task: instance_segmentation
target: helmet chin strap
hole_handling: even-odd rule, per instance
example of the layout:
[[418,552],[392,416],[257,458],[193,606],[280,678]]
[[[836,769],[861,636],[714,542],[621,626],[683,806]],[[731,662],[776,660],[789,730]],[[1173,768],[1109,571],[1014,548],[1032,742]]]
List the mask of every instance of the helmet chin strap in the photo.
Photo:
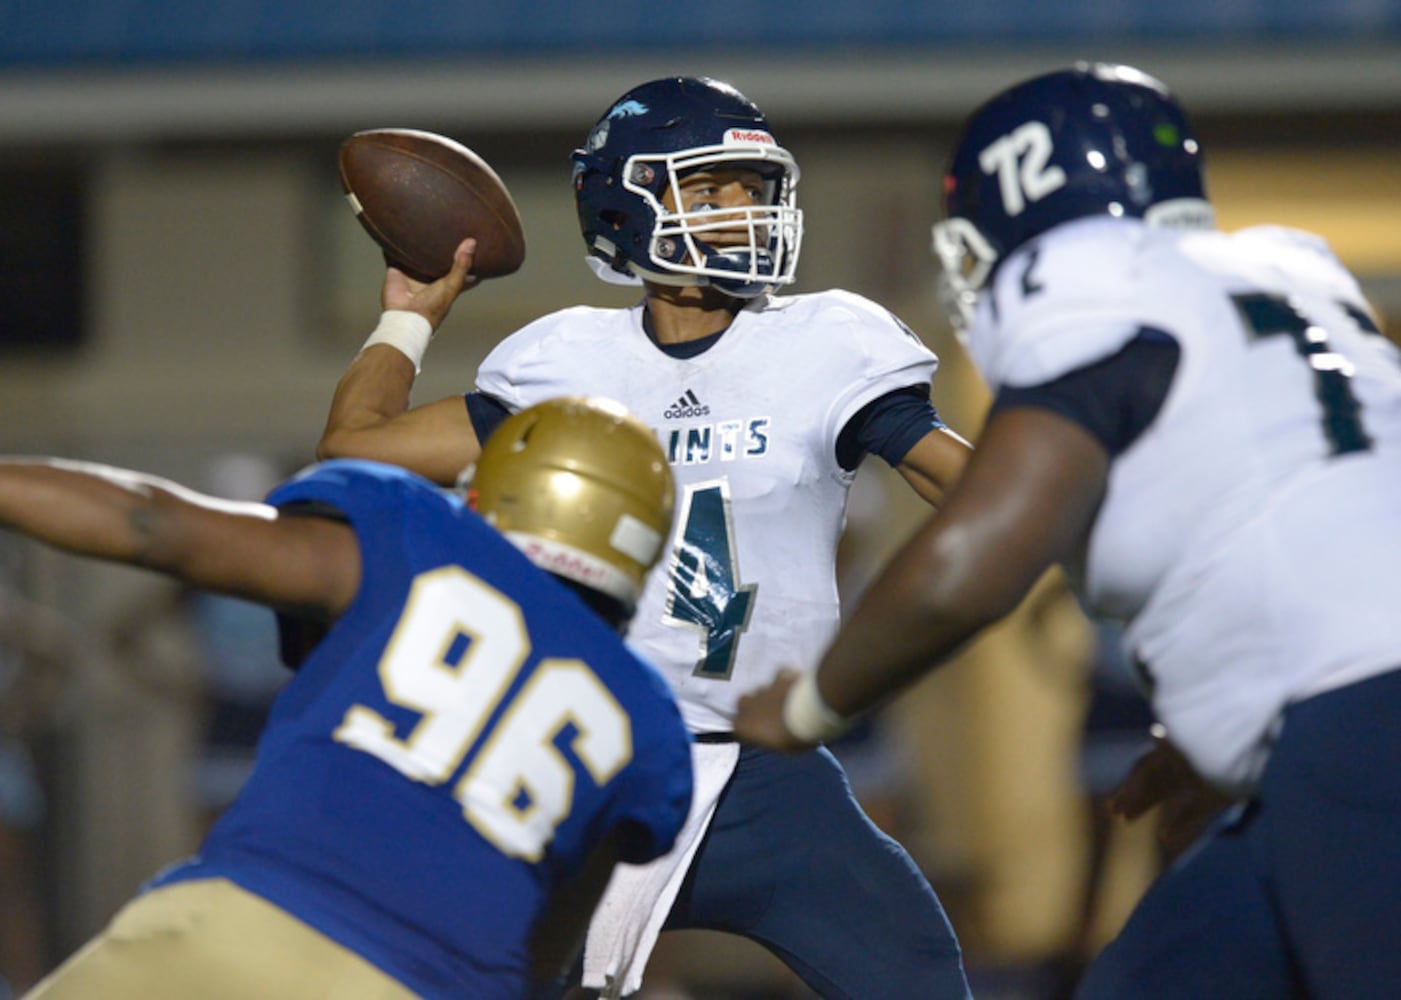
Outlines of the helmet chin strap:
[[[754,255],[751,251],[718,252],[709,259],[710,266],[725,268],[733,262],[736,274],[733,278],[711,275],[708,280],[709,284],[722,291],[737,298],[755,298],[771,291],[775,283],[771,280],[765,280],[754,275]],[[768,258],[768,253],[760,252],[760,258]],[[772,271],[771,261],[768,270]]]
[[667,272],[657,272],[644,270],[635,263],[630,263],[629,267],[647,283],[676,287],[710,287],[733,298],[746,299],[756,298],[772,291],[775,284],[772,280],[750,277],[748,265],[738,270],[733,278],[710,275],[678,274]]
[[712,286],[728,295],[743,299],[756,298],[771,291],[774,282],[751,277],[751,255],[749,251],[715,254],[711,259],[712,264],[718,263],[722,266],[734,262],[735,277],[701,276],[643,269],[635,262],[628,262],[629,273],[619,272],[600,257],[590,254],[584,260],[596,277],[608,284],[623,286],[638,287],[647,282],[678,287],[693,286]]

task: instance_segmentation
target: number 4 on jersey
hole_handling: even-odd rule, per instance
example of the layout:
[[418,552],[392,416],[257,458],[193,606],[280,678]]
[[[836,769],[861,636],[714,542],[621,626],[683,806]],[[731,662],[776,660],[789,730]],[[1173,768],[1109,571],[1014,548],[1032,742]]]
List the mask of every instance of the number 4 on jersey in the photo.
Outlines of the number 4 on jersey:
[[704,633],[702,656],[693,673],[697,676],[726,681],[732,673],[739,635],[746,629],[757,585],[740,585],[728,483],[724,479],[687,487],[679,513],[682,534],[669,573],[665,622],[669,625],[696,629]]

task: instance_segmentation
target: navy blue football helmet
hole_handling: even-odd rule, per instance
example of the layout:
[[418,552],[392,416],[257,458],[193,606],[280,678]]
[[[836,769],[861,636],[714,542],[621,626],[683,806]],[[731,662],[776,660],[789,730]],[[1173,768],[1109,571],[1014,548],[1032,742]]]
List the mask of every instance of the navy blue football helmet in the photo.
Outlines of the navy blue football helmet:
[[[794,198],[800,172],[792,155],[777,143],[760,109],[730,85],[710,79],[673,77],[645,83],[619,98],[589,132],[584,146],[573,153],[573,176],[580,227],[597,273],[606,280],[634,283],[639,279],[674,285],[711,285],[740,299],[758,296],[793,281],[801,243],[802,219]],[[689,172],[719,165],[739,165],[756,170],[764,179],[763,203],[739,209],[697,205],[692,211],[669,211],[662,200],[669,191],[677,209],[683,208],[678,180]],[[711,247],[705,236],[723,231],[726,239]]]
[[1214,215],[1205,195],[1199,146],[1182,108],[1159,80],[1129,66],[1080,62],[1071,68],[1042,75],[1015,85],[981,105],[966,121],[944,181],[946,219],[934,226],[934,249],[942,264],[941,293],[955,327],[969,323],[978,295],[1000,261],[1030,239],[1065,221],[1094,214],[1141,218],[1151,224],[1201,228],[1214,225]]

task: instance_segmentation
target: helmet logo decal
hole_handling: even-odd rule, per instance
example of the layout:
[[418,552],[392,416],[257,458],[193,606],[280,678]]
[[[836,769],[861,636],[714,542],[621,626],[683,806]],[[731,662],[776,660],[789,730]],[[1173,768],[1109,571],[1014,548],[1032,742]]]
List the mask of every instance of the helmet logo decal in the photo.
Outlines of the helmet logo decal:
[[1029,202],[1036,202],[1064,186],[1068,182],[1063,168],[1048,163],[1054,147],[1050,130],[1043,122],[1031,121],[1019,126],[1011,132],[1000,137],[980,152],[978,162],[984,173],[997,175],[1004,211],[1011,218],[1025,210]]
[[634,117],[646,114],[649,110],[647,105],[634,99],[630,99],[619,102],[609,111],[606,117],[612,119]]

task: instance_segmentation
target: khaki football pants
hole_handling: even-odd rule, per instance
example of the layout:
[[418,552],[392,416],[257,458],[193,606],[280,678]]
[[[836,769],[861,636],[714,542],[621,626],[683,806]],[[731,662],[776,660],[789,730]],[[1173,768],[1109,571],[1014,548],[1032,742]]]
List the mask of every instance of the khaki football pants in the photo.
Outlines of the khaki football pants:
[[409,1000],[416,995],[373,965],[277,907],[221,878],[178,883],[145,893],[126,905],[104,930],[25,996],[45,1000],[243,1000],[285,998],[289,1000]]

